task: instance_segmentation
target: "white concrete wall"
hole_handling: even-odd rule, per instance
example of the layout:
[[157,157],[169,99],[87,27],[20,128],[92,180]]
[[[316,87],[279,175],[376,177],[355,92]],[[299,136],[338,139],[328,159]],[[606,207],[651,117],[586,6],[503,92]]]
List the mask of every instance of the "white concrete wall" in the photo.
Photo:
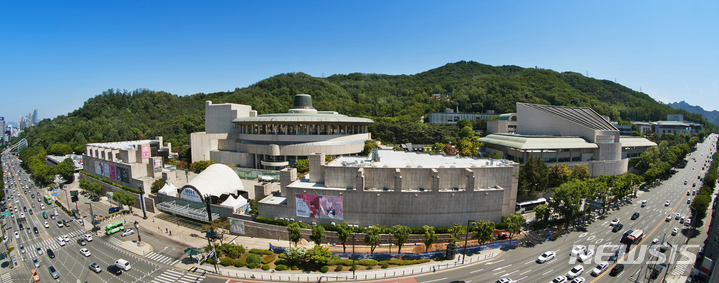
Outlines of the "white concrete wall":
[[247,105],[226,103],[220,104],[214,104],[210,101],[205,101],[205,132],[210,134],[217,133],[238,133],[238,128],[231,122],[238,117],[250,117],[250,112],[252,111],[251,106]]
[[524,135],[542,135],[565,136],[577,136],[585,138],[588,142],[595,143],[596,134],[594,130],[572,122],[553,114],[538,110],[518,103],[517,108],[518,121],[517,124],[517,133]]

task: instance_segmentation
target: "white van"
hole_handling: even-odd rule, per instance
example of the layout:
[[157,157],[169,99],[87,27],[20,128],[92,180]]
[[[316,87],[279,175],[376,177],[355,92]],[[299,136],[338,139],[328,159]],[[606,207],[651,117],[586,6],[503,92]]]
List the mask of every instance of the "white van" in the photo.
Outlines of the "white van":
[[124,270],[124,271],[128,271],[132,268],[131,267],[129,263],[129,262],[123,259],[118,259],[117,261],[116,259],[115,265],[120,268]]

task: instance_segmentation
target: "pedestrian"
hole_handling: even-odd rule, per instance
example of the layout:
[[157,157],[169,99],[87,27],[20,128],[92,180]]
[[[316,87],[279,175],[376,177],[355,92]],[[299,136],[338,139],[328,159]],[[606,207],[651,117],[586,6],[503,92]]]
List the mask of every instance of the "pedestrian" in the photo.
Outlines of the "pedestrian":
[[166,232],[167,234],[168,230],[166,227]]
[[170,229],[169,234],[171,237],[172,235],[171,230]]

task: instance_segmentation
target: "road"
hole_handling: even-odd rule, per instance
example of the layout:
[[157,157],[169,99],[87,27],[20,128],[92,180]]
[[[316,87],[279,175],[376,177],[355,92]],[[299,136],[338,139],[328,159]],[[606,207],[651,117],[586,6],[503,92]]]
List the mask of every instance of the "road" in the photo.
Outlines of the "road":
[[[224,282],[224,280],[187,273],[173,269],[170,265],[175,259],[165,255],[180,256],[172,243],[166,244],[167,240],[157,239],[150,233],[143,233],[143,241],[160,248],[157,252],[142,256],[131,253],[118,247],[122,242],[134,240],[135,234],[123,238],[117,233],[110,235],[93,236],[93,241],[87,242],[86,246],[81,246],[77,241],[88,233],[84,227],[73,221],[53,204],[48,205],[36,195],[49,193],[44,189],[35,187],[30,178],[18,165],[19,159],[10,155],[3,155],[4,168],[6,172],[6,199],[13,207],[13,217],[7,217],[3,220],[9,239],[9,245],[15,246],[16,250],[22,245],[25,249],[24,253],[20,251],[15,252],[19,265],[10,272],[0,277],[0,281],[5,282],[13,281],[32,282],[30,270],[35,268],[32,259],[37,258],[40,263],[37,272],[43,282],[52,280],[48,268],[51,264],[58,270],[60,282],[153,282],[160,283],[179,282],[183,283],[196,282]],[[118,259],[124,259],[131,263],[131,269],[118,276],[110,273],[108,269]],[[98,263],[104,271],[97,273],[88,268],[91,263]],[[66,227],[58,227],[55,221],[66,218],[70,224]],[[69,241],[61,246],[57,237],[68,236]],[[87,248],[92,254],[87,257],[78,252],[82,248]],[[50,248],[55,254],[56,258],[50,258],[47,252]],[[59,214],[56,220],[50,219],[56,210]],[[48,219],[43,218],[42,212],[48,213]],[[33,233],[32,228],[38,228],[38,233]],[[48,221],[48,228],[43,224]],[[28,213],[31,208],[34,214]],[[19,229],[22,224],[24,231]],[[13,235],[18,232],[17,238]],[[41,251],[35,249],[39,246]],[[46,207],[41,209],[41,204]],[[29,211],[24,211],[23,207]],[[28,233],[27,228],[31,229]]]
[[[677,168],[677,172],[669,179],[649,191],[642,193],[628,204],[608,214],[606,218],[597,220],[586,226],[553,240],[546,241],[531,248],[518,247],[490,262],[414,278],[420,283],[445,282],[460,280],[467,282],[494,282],[500,278],[511,278],[516,282],[549,282],[560,275],[564,275],[577,264],[584,267],[583,277],[590,282],[650,282],[648,261],[652,255],[649,251],[653,239],[657,238],[661,243],[665,241],[675,247],[664,253],[671,263],[665,273],[688,276],[694,259],[689,260],[678,251],[687,240],[691,229],[674,218],[676,213],[686,217],[691,213],[686,200],[695,196],[687,196],[687,191],[700,188],[701,183],[697,178],[707,172],[701,168],[709,156],[710,148],[716,143],[707,142],[716,139],[716,134],[697,146],[697,150],[688,157],[689,161],[685,168]],[[626,245],[619,243],[624,231],[642,229],[645,235],[641,241],[631,247],[631,252],[620,262],[625,265],[625,270],[616,276],[610,276],[609,272],[615,263],[611,261],[608,268],[598,277],[590,275],[592,269],[597,265],[596,256],[600,256],[601,261],[606,261],[614,251],[625,250]],[[575,245],[584,245],[597,253],[590,261],[582,263],[570,257],[569,253]],[[537,257],[546,251],[556,251],[556,258],[543,264],[536,263]],[[615,218],[619,218],[624,227],[615,234],[610,226],[610,221]],[[687,248],[688,252],[697,253],[699,248],[695,246]],[[640,216],[635,220],[630,219],[633,212],[639,212]],[[675,237],[670,234],[675,227],[680,231]],[[641,207],[642,200],[647,200],[647,207]],[[665,220],[671,213],[672,217],[670,221]],[[666,200],[670,200],[670,205],[665,205]],[[693,182],[697,182],[697,187],[693,187]],[[697,237],[707,237],[703,233]]]

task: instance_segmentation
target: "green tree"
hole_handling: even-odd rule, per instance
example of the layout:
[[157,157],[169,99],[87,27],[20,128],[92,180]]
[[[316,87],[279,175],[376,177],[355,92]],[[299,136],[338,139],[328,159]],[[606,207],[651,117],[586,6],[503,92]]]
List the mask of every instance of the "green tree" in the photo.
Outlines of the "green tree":
[[302,237],[300,225],[296,222],[291,222],[287,227],[288,235],[289,233],[290,242],[294,244],[295,247],[297,247],[297,243],[299,242]]
[[554,212],[558,213],[564,220],[567,223],[575,218],[578,214],[583,192],[584,182],[577,180],[573,180],[563,184],[559,187],[555,189],[553,196],[553,201],[549,203]]
[[306,251],[305,258],[308,262],[323,266],[327,264],[332,257],[332,253],[326,248],[318,245]]
[[547,221],[551,213],[551,211],[549,207],[545,204],[539,204],[541,205],[537,205],[534,209],[535,213],[537,219],[541,219],[542,220]]
[[520,169],[518,180],[519,182],[519,194],[522,195],[536,196],[537,194],[546,190],[548,182],[548,170],[546,165],[539,157],[529,157],[524,165]]
[[474,238],[478,240],[480,244],[484,244],[492,240],[495,227],[494,223],[490,221],[485,221],[479,220],[481,221],[476,222],[476,228],[474,229],[475,233]]
[[563,183],[567,182],[571,177],[572,172],[566,164],[565,162],[560,164],[555,164],[549,167],[549,179],[548,179],[550,187],[557,187]]
[[472,123],[472,122],[467,119],[460,119],[456,124],[457,129],[461,130],[465,128],[465,127],[469,127],[471,131]]
[[500,151],[496,150],[492,152],[491,157],[493,159],[502,159],[502,153],[501,155]]
[[449,230],[450,242],[453,243],[461,240],[458,236],[458,235],[466,233],[466,227],[460,224],[456,223]]
[[286,249],[285,250],[285,256],[284,261],[288,263],[290,265],[298,265],[304,262],[306,257],[307,249],[304,247],[296,247],[296,243],[294,247],[290,247]]
[[395,242],[395,243],[398,247],[398,253],[401,253],[401,249],[403,245],[407,242],[412,231],[413,230],[409,227],[400,225],[396,225],[390,228],[390,233],[394,236]]
[[463,139],[473,139],[475,134],[473,129],[469,126],[462,127],[459,133],[459,137]]
[[322,242],[326,236],[325,233],[325,229],[320,225],[316,225],[312,227],[312,233],[310,236],[310,240],[314,242],[317,245],[321,245]]
[[215,163],[214,161],[210,160],[208,161],[200,161],[194,162],[190,164],[189,169],[197,173],[198,173],[205,170],[206,168]]
[[372,149],[377,148],[379,147],[376,140],[365,140],[364,145],[363,151],[360,154],[364,156],[365,156],[369,155],[372,150]]
[[292,167],[297,169],[298,173],[303,173],[308,171],[309,169],[309,164],[308,159],[299,159],[295,161]]
[[154,181],[151,186],[151,193],[156,193],[165,185],[165,181],[161,179],[157,179],[159,180]]
[[589,169],[588,171],[588,166],[584,165],[578,165],[573,168],[572,173],[572,179],[583,180],[581,181],[587,180],[590,176]]
[[130,209],[130,213],[132,213],[132,206],[136,201],[133,195],[130,193],[122,191],[116,191],[114,192],[113,193],[113,200],[123,205],[127,205]]
[[443,150],[445,145],[437,142],[433,144],[431,150],[433,154],[438,154],[442,153]]
[[520,232],[522,228],[522,224],[526,221],[524,217],[518,214],[511,214],[507,219],[506,224],[507,222],[507,230],[509,234],[510,239],[515,235]]
[[351,233],[350,228],[347,223],[343,221],[338,227],[337,225],[337,236],[343,247],[343,252],[346,252],[346,243]]
[[59,174],[67,183],[71,183],[74,182],[74,170],[75,168],[74,163],[71,158],[66,158],[56,166],[55,165],[54,172],[55,174]]
[[428,252],[429,247],[431,247],[434,242],[438,239],[438,236],[436,235],[434,227],[431,227],[427,225],[423,225],[422,228],[424,232],[424,238],[425,252]]
[[372,255],[374,251],[379,243],[380,232],[381,232],[383,228],[381,226],[377,225],[373,225],[372,227],[365,231],[365,235],[364,242],[365,244],[370,246],[371,253]]

